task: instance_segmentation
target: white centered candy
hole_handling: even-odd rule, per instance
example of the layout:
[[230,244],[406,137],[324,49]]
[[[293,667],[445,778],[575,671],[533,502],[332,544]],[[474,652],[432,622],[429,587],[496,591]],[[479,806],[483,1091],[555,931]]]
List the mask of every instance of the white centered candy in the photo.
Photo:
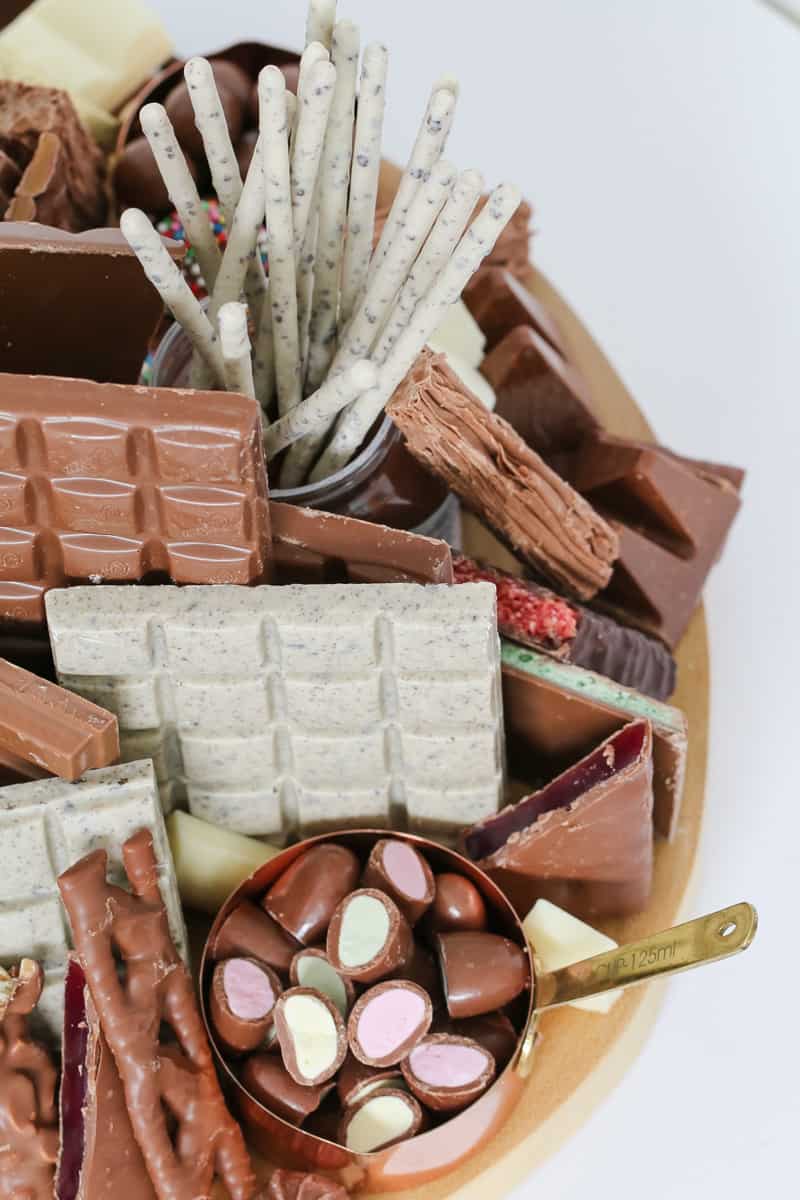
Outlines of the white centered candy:
[[367,1153],[405,1135],[413,1125],[414,1115],[408,1104],[397,1096],[377,1096],[362,1107],[353,1117],[347,1126],[346,1139],[347,1148],[356,1153]]
[[355,896],[347,905],[342,918],[339,937],[339,958],[342,965],[348,968],[356,968],[369,962],[379,954],[387,940],[390,928],[390,920],[386,906],[374,897],[366,895]]
[[284,1017],[292,1035],[298,1072],[308,1079],[314,1079],[329,1070],[337,1055],[338,1049],[337,1029],[333,1018],[324,1004],[311,995],[289,996],[284,1002]]
[[300,958],[297,963],[297,977],[299,986],[311,988],[322,993],[331,999],[343,1016],[347,1016],[347,994],[343,981],[327,960],[314,955],[308,955]]

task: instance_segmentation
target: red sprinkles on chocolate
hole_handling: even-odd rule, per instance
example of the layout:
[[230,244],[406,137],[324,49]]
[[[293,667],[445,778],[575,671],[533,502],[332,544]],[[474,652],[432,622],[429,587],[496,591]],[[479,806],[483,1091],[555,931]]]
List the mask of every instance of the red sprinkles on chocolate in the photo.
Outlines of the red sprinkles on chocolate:
[[537,642],[548,643],[554,650],[576,637],[578,613],[564,600],[549,593],[538,595],[525,583],[509,576],[500,576],[466,557],[453,555],[454,580],[458,583],[486,581],[494,584],[497,595],[498,627]]

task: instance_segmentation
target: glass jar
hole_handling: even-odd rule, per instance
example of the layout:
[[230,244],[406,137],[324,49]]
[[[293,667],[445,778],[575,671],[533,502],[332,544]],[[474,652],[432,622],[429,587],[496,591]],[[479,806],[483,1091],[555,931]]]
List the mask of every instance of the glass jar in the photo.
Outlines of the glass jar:
[[[401,433],[385,415],[374,427],[360,452],[344,467],[324,480],[291,489],[270,488],[272,499],[358,518],[443,539],[455,548],[461,548],[460,507],[456,496],[449,492],[446,485],[425,471],[408,451]],[[159,345],[153,360],[152,385],[158,387],[187,387],[192,353],[191,343],[180,326],[173,324]]]

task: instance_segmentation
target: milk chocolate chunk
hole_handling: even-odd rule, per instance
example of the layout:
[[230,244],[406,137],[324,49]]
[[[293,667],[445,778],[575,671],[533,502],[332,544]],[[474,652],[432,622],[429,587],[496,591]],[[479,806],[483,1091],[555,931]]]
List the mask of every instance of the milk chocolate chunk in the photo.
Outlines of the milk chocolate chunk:
[[229,958],[217,964],[213,972],[209,996],[210,1021],[219,1041],[226,1050],[234,1055],[243,1054],[256,1049],[263,1044],[269,1027],[272,1023],[275,1005],[283,989],[277,973],[255,959],[240,956]]
[[448,1012],[453,1019],[473,1017],[504,1007],[530,986],[530,973],[525,955],[519,946],[505,937],[488,932],[456,931],[436,935],[436,943],[444,984]]
[[410,925],[414,926],[433,902],[435,891],[433,874],[425,858],[410,844],[392,839],[382,839],[374,844],[362,877],[362,884],[365,888],[379,890],[391,897]]
[[377,889],[363,888],[352,892],[340,903],[332,916],[328,930],[326,949],[329,960],[336,969],[357,982],[371,983],[403,970],[411,956],[413,948],[413,936],[407,921],[391,898]]
[[520,1038],[510,1020],[505,1013],[499,1011],[453,1022],[450,1031],[470,1039],[488,1051],[494,1059],[498,1072],[511,1060]]
[[652,882],[653,854],[652,732],[648,721],[638,721],[611,735],[594,751],[543,788],[465,833],[466,851],[501,887],[523,916],[541,895],[582,918],[638,912],[647,904]]
[[580,598],[588,599],[608,583],[618,550],[617,535],[578,493],[557,476],[505,421],[483,408],[440,357],[424,351],[393,397],[386,410],[404,434],[411,454],[447,483],[478,516],[524,561]]
[[276,1004],[274,1019],[284,1065],[293,1079],[300,1085],[315,1087],[333,1078],[344,1060],[347,1050],[347,1038],[344,1022],[336,1005],[324,994],[307,987],[296,987],[284,992]]
[[[250,1200],[255,1190],[255,1179],[240,1128],[227,1112],[215,1071],[211,1051],[197,1005],[191,976],[174,947],[160,890],[151,834],[144,830],[126,841],[122,857],[133,895],[106,881],[107,856],[105,850],[94,851],[59,877],[59,888],[72,929],[75,946],[103,1029],[122,1080],[130,1120],[157,1196],[186,1200],[209,1194],[215,1175],[220,1176],[234,1200]],[[175,1040],[166,1044],[161,1041],[163,1029],[170,1028]],[[117,954],[125,967],[124,980],[118,972]]]
[[[51,375],[105,383],[136,384],[150,340],[164,311],[161,300],[149,283],[131,249],[118,229],[99,229],[76,235],[44,224],[20,222],[0,223],[0,370],[18,375]],[[133,420],[136,396],[130,393],[117,403],[125,406],[123,421]],[[184,254],[183,244],[163,239],[174,259]],[[61,416],[72,411],[74,390],[63,398]],[[4,399],[14,404],[11,380],[3,380]],[[16,386],[23,390],[26,381],[20,380]]]
[[330,962],[324,949],[318,948],[305,948],[297,953],[292,960],[290,968],[290,980],[293,986],[307,987],[321,992],[332,1000],[345,1019],[355,1001],[355,990],[352,980],[335,969]]
[[268,1053],[259,1053],[248,1056],[241,1069],[240,1076],[242,1084],[251,1095],[265,1107],[292,1125],[301,1126],[310,1115],[317,1110],[322,1101],[334,1086],[332,1082],[311,1086],[298,1083],[286,1069],[279,1057]]
[[359,1100],[376,1091],[387,1087],[396,1088],[403,1086],[403,1078],[399,1063],[383,1068],[373,1067],[362,1062],[354,1056],[352,1052],[349,1052],[339,1072],[336,1085],[338,1098],[344,1108],[351,1107]]
[[462,299],[485,335],[487,355],[513,331],[521,327],[531,328],[547,341],[553,349],[564,355],[564,346],[562,336],[554,319],[543,303],[509,271],[501,267],[489,266],[474,276],[462,293]]
[[283,975],[288,974],[292,960],[298,949],[298,943],[293,939],[269,916],[250,901],[244,900],[234,908],[224,920],[209,944],[209,952],[214,962],[236,955],[253,957]]
[[474,884],[464,876],[456,873],[445,872],[435,876],[435,896],[433,904],[427,915],[425,925],[426,931],[432,934],[451,931],[480,931],[488,928],[488,917],[485,903],[480,892]]
[[272,1175],[266,1190],[261,1196],[260,1200],[347,1200],[348,1194],[344,1186],[329,1178],[317,1174],[305,1173],[278,1168]]
[[54,1170],[58,1152],[56,1097],[57,1072],[47,1050],[30,1037],[29,1017],[36,1007],[42,992],[44,976],[41,966],[32,960],[24,959],[9,972],[0,966],[0,1200],[50,1200],[53,1194]]
[[356,1003],[350,1016],[347,1029],[349,1046],[354,1056],[361,1062],[369,1066],[382,1068],[400,1064],[429,1031],[433,1016],[431,999],[423,989],[407,980],[390,980],[378,984],[363,994]]
[[139,1200],[156,1200],[156,1195],[130,1122],[122,1082],[102,1030],[79,962],[71,956],[65,979],[64,1026],[60,1098],[61,1145],[57,1171],[56,1200],[114,1200],[119,1194],[120,1179],[124,1179],[127,1193]]
[[476,1042],[466,1037],[448,1034],[434,1034],[425,1038],[411,1052],[401,1065],[402,1074],[411,1092],[425,1106],[435,1112],[452,1112],[466,1107],[486,1090],[494,1078],[496,1069],[495,1062],[491,1054]]
[[[292,937],[305,945],[313,945],[324,937],[336,909],[342,899],[355,887],[360,871],[359,863],[354,853],[346,847],[328,843],[315,846],[296,859],[271,887],[262,900],[262,907]],[[327,951],[337,970],[339,966]]]
[[365,1154],[382,1149],[413,1137],[419,1132],[423,1118],[422,1111],[416,1099],[404,1091],[393,1089],[381,1089],[378,1093],[367,1095],[345,1111],[340,1122],[338,1137],[339,1143],[356,1154]]
[[675,687],[676,663],[663,643],[639,631],[620,624],[611,617],[594,611],[567,599],[529,580],[524,580],[458,554],[453,561],[456,582],[490,581],[497,590],[498,629],[503,636],[522,645],[531,646],[558,659],[599,673],[656,699],[667,699]]

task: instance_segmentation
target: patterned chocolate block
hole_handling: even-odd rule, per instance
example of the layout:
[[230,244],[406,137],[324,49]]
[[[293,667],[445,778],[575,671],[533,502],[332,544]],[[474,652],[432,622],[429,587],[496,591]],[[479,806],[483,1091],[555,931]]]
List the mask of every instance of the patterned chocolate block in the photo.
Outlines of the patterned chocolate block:
[[177,946],[185,957],[187,943],[178,889],[151,762],[137,762],[88,772],[78,784],[54,778],[0,788],[0,843],[3,855],[3,869],[0,873],[0,965],[11,965],[25,955],[41,961],[45,969],[45,989],[37,1011],[51,1040],[60,1041],[63,1010],[63,982],[71,940],[56,881],[61,873],[90,851],[101,848],[108,852],[112,881],[125,885],[121,854],[122,843],[138,829],[150,829],[160,867],[160,886]]
[[452,587],[409,584],[325,585],[243,588],[70,588],[47,595],[48,624],[59,678],[68,688],[109,708],[119,719],[123,758],[153,755],[166,811],[186,804],[194,815],[242,833],[276,839],[348,826],[403,827],[447,838],[496,809],[502,796],[504,746],[494,587],[481,583]]
[[45,620],[42,597],[47,588],[75,581],[133,582],[149,577],[169,578],[178,583],[251,583],[264,579],[270,544],[266,477],[257,404],[243,396],[116,385],[53,377],[0,374],[0,624],[33,627]]

